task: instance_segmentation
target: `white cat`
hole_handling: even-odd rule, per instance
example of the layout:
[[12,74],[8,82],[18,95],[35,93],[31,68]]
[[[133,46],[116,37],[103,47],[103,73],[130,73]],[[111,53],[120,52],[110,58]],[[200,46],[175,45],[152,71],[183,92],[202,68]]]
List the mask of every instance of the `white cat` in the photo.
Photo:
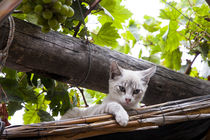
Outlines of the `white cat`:
[[73,108],[72,110],[68,110],[62,117],[61,120],[65,119],[77,117],[82,116],[87,116],[106,113],[112,114],[114,115],[117,122],[122,126],[126,126],[128,122],[129,118],[129,117],[126,110],[133,109],[135,109],[139,107],[139,103],[143,98],[145,93],[148,86],[149,81],[151,77],[155,72],[156,71],[156,67],[155,66],[150,68],[146,70],[138,71],[133,71],[125,69],[122,68],[118,66],[116,62],[112,62],[110,68],[109,90],[109,94],[107,96],[104,100],[102,104],[91,107],[85,109]]

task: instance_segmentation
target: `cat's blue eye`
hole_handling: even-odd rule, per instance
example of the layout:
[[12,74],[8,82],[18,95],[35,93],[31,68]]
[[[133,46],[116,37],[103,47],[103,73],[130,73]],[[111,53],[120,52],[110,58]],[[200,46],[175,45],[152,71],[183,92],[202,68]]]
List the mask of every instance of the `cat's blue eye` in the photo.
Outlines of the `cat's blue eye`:
[[120,91],[122,92],[126,92],[125,88],[123,86],[119,86]]
[[138,89],[136,89],[133,91],[133,95],[134,94],[142,93],[142,90]]

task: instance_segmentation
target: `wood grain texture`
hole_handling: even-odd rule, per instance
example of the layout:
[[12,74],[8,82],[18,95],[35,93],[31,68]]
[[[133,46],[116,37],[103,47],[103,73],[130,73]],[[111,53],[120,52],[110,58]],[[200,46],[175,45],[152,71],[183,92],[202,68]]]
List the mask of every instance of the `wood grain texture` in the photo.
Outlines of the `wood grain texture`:
[[[85,42],[82,40],[64,35],[52,31],[47,34],[43,34],[38,26],[26,22],[15,18],[16,26],[16,30],[14,40],[9,52],[9,56],[6,65],[11,68],[21,71],[29,71],[49,77],[58,80],[69,83],[73,85],[77,85],[85,79],[88,69],[88,64],[89,48],[91,53],[90,56],[91,60],[90,71],[87,80],[83,82],[80,86],[106,93],[108,92],[109,64],[113,60],[117,61],[120,66],[134,70],[140,70],[148,68],[155,65],[155,64],[139,59],[102,47],[93,44],[86,46]],[[151,79],[148,89],[143,102],[147,104],[153,104],[196,96],[210,94],[210,82],[197,79],[188,76],[168,69],[161,66],[157,66],[157,71]],[[2,36],[2,31],[8,30],[9,25],[5,22],[3,26],[0,29],[0,36]],[[0,44],[1,49],[5,44]]]

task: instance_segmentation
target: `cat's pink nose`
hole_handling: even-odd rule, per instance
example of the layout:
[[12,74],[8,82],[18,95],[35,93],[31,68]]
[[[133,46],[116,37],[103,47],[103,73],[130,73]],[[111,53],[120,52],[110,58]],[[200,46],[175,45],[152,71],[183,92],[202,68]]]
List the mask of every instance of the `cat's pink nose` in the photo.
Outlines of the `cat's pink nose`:
[[131,99],[129,98],[125,98],[126,103],[130,103],[131,101]]

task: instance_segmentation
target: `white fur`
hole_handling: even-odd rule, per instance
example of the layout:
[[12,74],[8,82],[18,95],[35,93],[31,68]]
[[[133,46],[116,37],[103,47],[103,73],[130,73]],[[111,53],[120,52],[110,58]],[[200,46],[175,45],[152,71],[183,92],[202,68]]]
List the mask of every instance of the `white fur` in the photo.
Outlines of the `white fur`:
[[[124,69],[120,67],[116,64],[114,64],[118,69],[121,74],[120,76],[117,76],[112,79],[111,77],[109,80],[109,93],[101,105],[96,105],[92,107],[90,107],[86,109],[73,108],[72,110],[68,110],[61,119],[74,118],[74,117],[85,116],[100,114],[107,113],[112,114],[114,115],[117,122],[122,126],[126,126],[128,122],[129,118],[129,117],[126,110],[133,109],[135,109],[139,107],[139,103],[143,98],[145,93],[148,86],[148,82],[147,80],[145,85],[145,81],[141,80],[145,78],[149,80],[156,70],[156,67],[151,68],[143,71],[133,71]],[[141,89],[143,93],[133,94],[133,90],[135,90],[136,89]],[[120,91],[119,86],[121,86],[125,87],[126,91],[125,93]],[[132,100],[128,103],[126,102],[125,98],[128,98]]]

